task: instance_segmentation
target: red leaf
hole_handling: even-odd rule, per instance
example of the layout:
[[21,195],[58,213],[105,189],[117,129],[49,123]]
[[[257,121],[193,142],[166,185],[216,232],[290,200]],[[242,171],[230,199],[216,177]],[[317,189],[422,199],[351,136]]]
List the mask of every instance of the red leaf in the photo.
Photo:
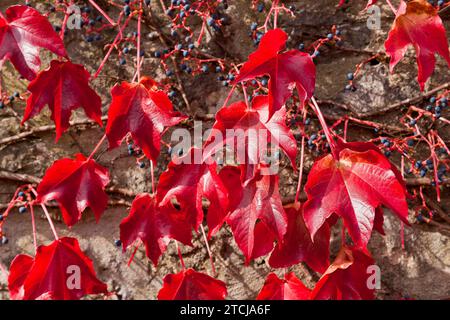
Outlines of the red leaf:
[[262,38],[258,49],[250,55],[248,60],[241,68],[235,82],[240,82],[248,80],[267,74],[270,76],[269,87],[269,118],[284,105],[286,101],[292,94],[292,89],[295,84],[302,104],[308,99],[312,97],[315,86],[315,66],[311,57],[309,54],[296,50],[280,53],[279,52],[285,49],[285,45],[288,35],[280,29],[275,29],[267,32]]
[[[225,166],[220,170],[219,176],[222,180],[230,196],[229,199],[229,205],[226,211],[228,214],[236,210],[242,200],[244,190],[241,184],[241,171],[242,167],[230,166]],[[252,254],[252,257],[256,258],[268,254],[273,248],[273,242],[275,238],[263,221],[259,221],[255,226],[254,235],[254,246]]]
[[368,2],[365,9],[367,9],[373,5],[375,5],[377,2],[377,0],[368,0]]
[[9,276],[8,279],[8,288],[11,300],[19,300],[23,299],[24,293],[24,283],[35,260],[29,255],[20,254],[15,257],[11,263]]
[[52,118],[55,123],[56,129],[56,140],[58,140],[64,131],[68,128],[72,111],[82,106],[88,117],[92,119],[102,126],[101,113],[101,100],[94,90],[91,89],[88,82],[90,75],[82,65],[73,64],[71,61],[64,62],[53,60],[49,69],[40,72],[34,80],[29,84],[28,89],[31,93],[27,103],[22,124],[39,113],[45,105],[48,105],[52,113]]
[[246,258],[246,263],[253,259],[269,253],[273,248],[273,240],[281,241],[287,229],[287,217],[284,211],[278,188],[278,175],[264,175],[258,170],[254,178],[244,187],[234,178],[235,183],[232,187],[232,195],[242,194],[236,207],[230,210],[231,212],[227,218],[227,222],[230,226],[237,244],[244,254]]
[[375,211],[374,222],[373,229],[375,230],[382,235],[385,235],[384,226],[383,228],[384,221],[384,217],[383,210],[381,207],[377,207]]
[[88,294],[94,294],[107,293],[107,287],[104,283],[97,279],[92,262],[80,249],[78,242],[75,238],[66,237],[53,241],[49,246],[40,246],[37,251],[34,262],[30,256],[18,255],[11,265],[10,274],[8,281],[10,292],[13,297],[18,288],[23,284],[23,293],[14,297],[26,300],[42,299],[69,300],[79,299]]
[[[202,201],[203,197],[207,198],[211,204],[208,213],[207,218],[210,236],[219,230],[225,220],[228,203],[228,194],[226,189],[218,175],[215,163],[210,164],[202,163],[201,150],[192,147],[185,155],[170,162],[166,171],[161,174],[158,185],[157,192],[158,199],[163,205],[169,203],[172,199],[176,198],[180,206],[183,213],[187,218],[186,222],[190,224],[193,229],[197,231],[203,219]],[[196,154],[199,154],[198,159],[194,159]]]
[[107,169],[97,164],[94,160],[85,158],[82,154],[77,154],[74,160],[67,158],[55,161],[53,165],[47,170],[43,179],[37,189],[38,196],[37,201],[44,203],[50,200],[55,200],[59,203],[64,221],[68,226],[72,226],[81,219],[82,212],[88,207],[92,209],[95,215],[96,220],[99,220],[107,205],[108,198],[104,190],[105,186],[109,183],[109,174]]
[[23,5],[16,5],[8,8],[5,13],[6,19],[0,18],[0,67],[5,60],[10,60],[14,66],[23,77],[29,80],[33,79],[39,70],[40,65],[39,48],[45,48],[60,56],[67,56],[62,40],[54,30],[47,18],[43,16],[36,10],[30,7]]
[[275,273],[270,273],[267,278],[263,287],[255,300],[308,300],[311,292],[295,275],[295,274],[291,272],[285,274],[285,278],[283,280],[278,278]]
[[[276,145],[282,149],[289,158],[294,169],[296,170],[296,162],[297,144],[295,138],[285,122],[286,116],[286,112],[284,107],[279,110],[269,119],[268,96],[258,96],[253,99],[251,108],[247,108],[246,104],[242,101],[233,104],[218,111],[215,122],[212,129],[220,132],[223,138],[222,143],[218,143],[215,139],[213,131],[205,144],[205,153],[204,157],[208,157],[216,153],[225,146],[236,146],[236,157],[239,164],[246,163],[248,174],[244,180],[252,177],[254,168],[257,164],[261,162],[263,156],[266,155],[269,143]],[[244,142],[245,152],[245,159],[240,149],[242,145]],[[236,134],[234,135],[227,134],[232,128]],[[243,137],[238,134],[238,129],[243,131]],[[266,132],[266,137],[262,134]]]
[[437,53],[445,59],[450,67],[450,54],[444,26],[436,8],[424,0],[416,0],[406,3],[402,1],[398,10],[397,15],[388,37],[385,43],[386,54],[391,57],[390,64],[391,73],[397,64],[405,55],[408,45],[413,45],[416,51],[417,62],[418,66],[418,75],[417,79],[423,92],[425,83],[433,72],[436,60],[435,53]]
[[226,211],[229,212],[234,211],[240,203],[243,193],[243,189],[241,183],[241,169],[240,167],[228,165],[223,167],[219,172],[219,176],[227,191],[229,195],[229,203]]
[[318,282],[313,290],[311,294],[311,299],[316,300],[365,300],[374,299],[374,289],[369,289],[367,283],[368,277],[367,268],[375,263],[373,259],[363,252],[345,247],[342,247],[334,262],[330,266]]
[[403,181],[394,167],[373,144],[360,144],[356,143],[350,144],[340,143],[338,149],[339,159],[337,160],[330,154],[317,161],[313,166],[309,174],[305,188],[308,198],[304,208],[304,214],[305,222],[313,238],[318,230],[333,213],[343,218],[346,227],[355,244],[362,247],[366,245],[370,238],[373,227],[375,215],[375,208],[382,204],[393,210],[401,220],[407,223],[408,209],[405,196],[406,192]]
[[177,274],[170,274],[165,276],[163,286],[158,294],[158,300],[224,300],[227,294],[226,284],[221,281],[213,278],[205,274],[197,272],[192,269],[186,269]]
[[120,225],[120,238],[123,244],[123,251],[125,251],[132,243],[138,239],[142,241],[146,248],[147,257],[152,260],[153,264],[156,266],[161,255],[166,249],[170,239],[175,239],[187,245],[191,245],[191,229],[185,220],[184,215],[177,211],[171,204],[161,207],[154,196],[147,194],[139,194],[133,201],[129,216],[123,219]]
[[139,83],[133,83],[123,82],[114,86],[111,91],[112,100],[108,114],[108,121],[106,129],[106,134],[108,138],[110,149],[119,146],[123,138],[130,132],[134,141],[143,151],[148,158],[154,161],[159,157],[161,134],[165,127],[173,126],[187,118],[179,113],[174,111],[172,104],[166,94],[162,91],[155,89],[155,82],[149,78],[143,77]]
[[288,226],[287,231],[282,241],[278,242],[270,257],[269,262],[270,266],[274,268],[285,268],[303,262],[307,263],[311,268],[318,272],[323,273],[329,265],[329,255],[330,227],[326,222],[314,236],[314,243],[312,240],[303,218],[303,211],[300,205],[294,205],[284,208],[288,218]]

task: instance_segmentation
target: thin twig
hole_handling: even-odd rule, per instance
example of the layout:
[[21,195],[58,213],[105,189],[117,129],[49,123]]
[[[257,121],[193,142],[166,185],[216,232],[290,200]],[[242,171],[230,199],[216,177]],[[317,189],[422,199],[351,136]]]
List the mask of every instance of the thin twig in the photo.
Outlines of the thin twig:
[[422,101],[426,98],[431,96],[440,91],[443,90],[450,88],[450,82],[446,83],[418,96],[410,98],[394,104],[386,106],[386,107],[375,110],[371,112],[356,114],[359,117],[364,118],[382,114],[387,112],[391,110],[397,109],[401,107],[417,103]]
[[425,200],[428,206],[432,209],[444,220],[448,223],[450,224],[450,216],[441,208],[439,204],[429,197],[425,195],[424,196]]
[[[18,134],[1,139],[0,140],[0,145],[5,145],[21,141],[35,134],[47,132],[56,130],[55,129],[55,125],[46,125],[44,126],[33,128],[30,130],[22,132]],[[94,121],[89,119],[86,119],[82,120],[74,121],[69,124],[73,127],[74,126],[90,125],[94,125],[97,123]],[[103,115],[102,120],[103,121],[107,121],[108,117]]]

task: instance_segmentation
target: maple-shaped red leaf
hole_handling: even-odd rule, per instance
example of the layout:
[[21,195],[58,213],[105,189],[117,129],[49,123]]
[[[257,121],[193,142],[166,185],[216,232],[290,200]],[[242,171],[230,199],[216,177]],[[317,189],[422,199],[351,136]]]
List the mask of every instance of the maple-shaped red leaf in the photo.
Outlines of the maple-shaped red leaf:
[[376,208],[381,205],[388,207],[403,221],[407,223],[408,208],[406,201],[406,192],[403,180],[398,172],[382,153],[372,143],[339,143],[336,153],[340,159],[336,159],[330,154],[315,162],[309,174],[305,189],[308,199],[304,207],[304,217],[306,225],[313,237],[326,220],[334,213],[343,218],[344,223],[356,246],[364,247],[370,238],[374,223]]
[[287,231],[282,241],[278,242],[270,257],[269,262],[270,266],[274,268],[285,268],[303,262],[307,263],[311,268],[318,272],[323,273],[329,265],[329,254],[330,228],[327,222],[316,232],[313,242],[303,219],[303,212],[302,207],[298,204],[284,207],[288,218],[288,226]]
[[24,293],[24,283],[34,262],[33,257],[24,254],[20,254],[15,257],[11,263],[9,276],[8,277],[8,288],[11,300],[19,300],[23,299]]
[[164,206],[160,206],[155,197],[148,194],[138,194],[134,200],[129,215],[123,219],[120,225],[120,237],[124,252],[134,242],[139,239],[142,241],[146,248],[146,255],[153,263],[156,266],[161,255],[166,249],[170,239],[175,239],[187,245],[191,245],[191,228],[185,219],[185,215],[179,212],[170,204]]
[[311,294],[311,299],[316,300],[370,300],[374,299],[374,290],[369,282],[370,273],[368,267],[373,265],[374,263],[368,252],[364,252],[343,246],[335,260],[317,283]]
[[219,280],[213,278],[205,274],[196,271],[192,269],[186,269],[177,274],[169,274],[165,276],[163,286],[158,294],[158,300],[224,300],[227,294],[227,289],[225,283]]
[[59,139],[63,132],[69,128],[69,121],[71,116],[72,110],[83,107],[88,117],[92,119],[102,126],[101,113],[101,100],[94,90],[90,87],[88,82],[90,75],[82,65],[74,64],[69,61],[64,62],[53,60],[49,69],[40,72],[34,80],[29,84],[28,89],[31,93],[27,101],[27,105],[23,117],[22,124],[39,113],[43,109],[45,105],[48,105],[52,113],[52,118],[55,123],[56,129],[56,141]]
[[38,196],[37,201],[44,203],[50,200],[56,200],[59,204],[64,221],[68,226],[72,226],[81,219],[81,213],[88,207],[92,208],[97,222],[107,206],[108,198],[104,190],[109,181],[109,174],[107,169],[99,165],[93,160],[85,157],[81,154],[77,154],[75,159],[66,158],[55,161],[51,167],[46,172],[42,180],[37,189]]
[[[247,172],[245,181],[252,177],[254,169],[259,163],[263,161],[269,147],[277,147],[282,149],[291,161],[292,166],[296,171],[296,163],[297,145],[296,140],[289,128],[286,125],[286,112],[284,107],[277,111],[273,116],[269,118],[269,101],[268,96],[258,96],[253,99],[251,108],[247,108],[246,102],[237,102],[218,111],[216,115],[216,121],[213,126],[211,134],[205,143],[205,150],[204,157],[208,157],[215,154],[225,146],[233,147],[236,152],[236,159],[239,164],[247,164],[246,168]],[[219,142],[216,141],[216,133],[213,131],[220,132],[223,139]],[[229,134],[234,131],[236,134]],[[245,147],[245,151],[240,149]],[[238,132],[242,131],[242,135]]]
[[233,178],[234,184],[230,193],[232,195],[241,195],[239,201],[236,201],[236,207],[230,209],[231,213],[227,216],[227,222],[231,227],[236,243],[244,254],[247,263],[251,260],[266,254],[272,250],[274,240],[281,241],[287,229],[287,217],[283,207],[278,188],[278,175],[262,175],[259,169],[253,178],[243,187],[239,179]]
[[156,84],[151,78],[143,77],[139,83],[133,83],[123,82],[114,86],[111,91],[112,99],[108,114],[108,122],[106,128],[106,134],[108,138],[110,149],[119,146],[125,136],[130,132],[133,139],[136,143],[143,151],[146,156],[154,162],[159,157],[161,134],[165,127],[174,126],[187,117],[175,111],[166,93],[156,89]]
[[[197,231],[203,219],[202,199],[204,197],[208,199],[210,203],[207,218],[210,236],[217,232],[225,221],[226,213],[228,206],[228,193],[217,173],[216,163],[207,164],[202,161],[201,150],[196,148],[191,148],[186,154],[170,162],[166,171],[161,174],[157,189],[157,196],[159,201],[164,205],[176,198],[181,210],[186,217],[186,221],[193,229]],[[200,155],[196,159],[196,154]]]
[[54,30],[47,18],[43,16],[36,10],[30,7],[23,5],[16,5],[8,8],[5,13],[5,19],[0,14],[0,67],[5,60],[10,60],[14,66],[23,77],[29,80],[33,79],[39,70],[40,64],[39,52],[40,48],[45,48],[60,56],[67,56],[62,40]]
[[450,67],[450,53],[446,36],[446,32],[441,19],[438,14],[438,9],[425,0],[415,0],[407,3],[402,1],[396,15],[396,18],[394,22],[385,44],[386,54],[391,57],[390,64],[391,73],[397,64],[404,56],[409,45],[413,45],[416,51],[416,58],[418,66],[418,75],[417,79],[423,92],[425,83],[434,71],[436,59],[435,58],[436,52],[445,59]]
[[284,105],[286,101],[292,94],[293,87],[296,86],[300,100],[302,104],[313,95],[315,87],[315,82],[316,72],[314,62],[309,54],[296,50],[280,53],[284,49],[288,37],[286,33],[280,29],[275,29],[267,32],[262,38],[259,46],[257,50],[249,56],[248,60],[241,68],[235,82],[240,82],[252,79],[266,74],[270,76],[269,85],[269,118]]
[[[89,294],[94,294],[107,293],[107,286],[97,278],[92,262],[80,249],[78,242],[75,238],[65,237],[54,241],[49,246],[39,246],[35,258],[24,255],[20,255],[14,259],[11,265],[9,279],[8,278],[10,293],[12,297],[27,300],[41,299],[68,300],[75,300]],[[22,292],[18,296],[17,292]]]
[[256,300],[308,300],[311,292],[302,282],[302,281],[297,278],[293,272],[289,272],[291,273],[286,273],[284,279],[280,279],[275,273],[270,273],[267,278],[265,282],[263,287],[257,296]]

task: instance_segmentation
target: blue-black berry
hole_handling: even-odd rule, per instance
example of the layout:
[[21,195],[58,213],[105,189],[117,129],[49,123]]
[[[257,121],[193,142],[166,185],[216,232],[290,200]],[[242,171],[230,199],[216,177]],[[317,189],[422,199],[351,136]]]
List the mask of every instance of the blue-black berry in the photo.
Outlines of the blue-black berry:
[[264,4],[263,3],[259,3],[257,7],[257,11],[261,13],[262,11],[263,13],[264,8]]
[[131,14],[131,9],[129,5],[125,5],[123,9],[125,15],[128,16]]
[[427,171],[427,169],[426,168],[422,168],[420,171],[420,176],[423,177],[426,175]]

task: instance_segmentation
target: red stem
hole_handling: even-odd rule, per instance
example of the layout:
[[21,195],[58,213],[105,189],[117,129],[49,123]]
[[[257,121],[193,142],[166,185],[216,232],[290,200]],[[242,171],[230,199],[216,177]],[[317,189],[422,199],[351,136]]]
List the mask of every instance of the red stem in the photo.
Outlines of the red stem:
[[[131,19],[132,15],[130,15],[128,19],[127,19],[119,30],[119,31],[116,37],[113,42],[110,46],[108,51],[101,63],[98,69],[92,78],[94,79],[98,77],[100,73],[110,56],[113,50],[116,46],[119,41],[122,37],[122,33],[123,31],[126,27]],[[122,17],[123,13],[121,12],[118,19],[118,23],[120,24],[120,21]]]
[[141,68],[141,49],[140,51],[141,45],[141,30],[142,10],[142,0],[139,0],[139,7],[140,5],[138,17],[137,34],[137,78],[138,82],[140,82],[141,76],[140,70]]
[[229,103],[228,102],[230,99],[235,89],[236,85],[233,85],[233,86],[230,91],[223,104],[222,108],[227,107],[225,106]]
[[216,274],[216,271],[213,259],[212,253],[209,246],[206,234],[204,230],[204,228],[202,224],[200,224],[200,226],[202,233],[206,246],[210,261],[212,272],[212,273],[215,278]]
[[183,271],[184,270],[186,269],[184,261],[182,256],[181,251],[179,247],[178,242],[179,241],[175,240],[175,243],[179,258],[180,262],[182,266]]
[[[400,234],[401,240],[401,245],[403,250],[405,249],[404,234],[404,224],[401,220],[400,222],[401,226]],[[402,178],[404,175],[404,156],[402,156],[401,159],[401,172]]]
[[98,142],[96,146],[89,156],[86,161],[87,161],[91,160],[94,155],[98,150],[102,144],[105,140],[106,139],[106,135],[107,134],[103,135],[99,142]]
[[251,105],[248,100],[248,97],[245,86],[244,85],[243,83],[242,86],[245,101],[247,108],[247,109],[251,109]]
[[95,7],[107,20],[112,26],[115,26],[116,24],[103,9],[100,8],[94,0],[89,0],[89,1],[93,7]]
[[278,9],[276,8],[278,5],[278,0],[275,0],[273,4],[274,12],[275,10],[274,17],[274,29],[277,29],[278,15]]
[[154,175],[154,167],[153,160],[150,160],[150,164],[151,178],[151,186],[152,194],[155,194],[155,184],[154,180],[155,182]]
[[337,160],[339,159],[339,155],[337,151],[337,147],[336,143],[333,138],[333,136],[328,127],[325,120],[323,115],[314,97],[310,97],[313,104],[314,108],[313,108],[323,129],[324,133],[329,144],[331,149],[331,153],[332,153],[334,158]]
[[346,119],[344,123],[344,140],[346,143],[347,137],[348,123],[348,119]]
[[33,240],[34,244],[35,254],[37,253],[37,240],[36,227],[35,220],[34,209],[32,204],[30,204],[31,221],[32,223]]
[[128,261],[127,265],[130,266],[135,256],[135,255],[137,252],[139,245],[139,243],[136,244],[131,256],[130,257],[129,261]]
[[404,231],[404,224],[405,223],[401,222],[400,228],[401,244],[402,250],[405,250],[405,246]]
[[[52,220],[50,215],[45,205],[46,204],[40,203],[40,205],[42,208],[45,214],[55,238],[55,240],[59,240],[59,238]],[[36,190],[32,187],[30,189],[36,198],[38,195],[38,194]]]
[[205,32],[206,24],[207,23],[205,18],[204,17],[200,33],[198,37],[196,42],[197,44],[197,46],[199,46],[201,42],[203,36]]
[[63,41],[64,40],[66,25],[67,27],[67,23],[69,16],[69,15],[66,11],[62,25],[60,33],[60,37]]
[[386,0],[386,1],[390,8],[392,12],[396,15],[397,15],[397,11],[398,11],[393,5],[390,0]]
[[298,203],[299,201],[300,192],[301,188],[303,172],[304,162],[304,153],[305,137],[306,136],[302,135],[301,145],[300,164],[298,182],[297,189],[295,199],[295,203]]
[[435,187],[437,195],[437,201],[441,203],[440,190],[438,173],[438,158],[436,154],[435,155],[435,151],[434,147],[431,147],[435,145],[435,141],[433,136],[430,132],[429,136],[431,141],[430,149],[431,153],[431,157],[433,162],[434,175]]
[[40,204],[44,212],[49,223],[51,229],[55,238],[55,240],[59,240],[59,238],[52,220],[50,215],[46,207],[42,202],[41,204]]
[[163,0],[159,0],[161,6],[164,12],[164,14],[167,10],[166,6],[165,5]]

